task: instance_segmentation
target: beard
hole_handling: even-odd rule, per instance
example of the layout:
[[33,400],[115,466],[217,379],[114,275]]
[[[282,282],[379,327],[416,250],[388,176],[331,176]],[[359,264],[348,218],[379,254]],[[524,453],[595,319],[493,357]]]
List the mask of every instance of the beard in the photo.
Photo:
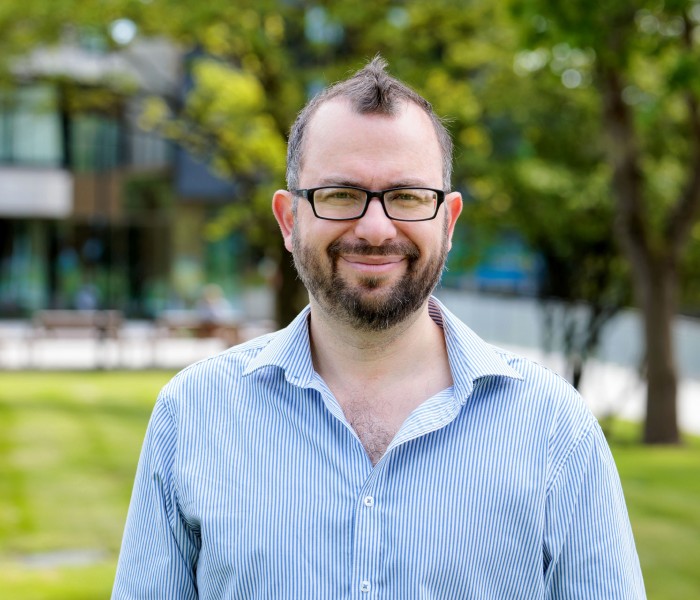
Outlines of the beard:
[[[447,221],[445,221],[439,252],[421,266],[421,253],[416,245],[408,241],[391,243],[381,246],[373,246],[363,242],[344,242],[337,240],[330,244],[323,255],[313,247],[303,244],[296,223],[292,238],[294,263],[301,280],[311,295],[329,314],[356,329],[366,331],[383,331],[401,323],[420,309],[439,282],[446,263],[448,248]],[[406,271],[398,281],[381,290],[385,278],[381,276],[365,276],[352,285],[338,273],[338,262],[343,254],[382,256],[404,256],[407,262]]]

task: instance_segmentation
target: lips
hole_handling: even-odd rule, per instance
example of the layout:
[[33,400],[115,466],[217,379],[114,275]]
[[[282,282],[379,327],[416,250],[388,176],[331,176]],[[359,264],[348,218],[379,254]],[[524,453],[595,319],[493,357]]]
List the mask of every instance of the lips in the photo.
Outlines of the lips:
[[406,261],[405,257],[348,256],[339,256],[339,263],[345,264],[346,267],[364,275],[380,276],[392,272]]
[[334,260],[340,258],[371,264],[380,264],[390,262],[397,262],[401,260],[407,259],[411,261],[416,259],[420,256],[420,252],[415,244],[408,241],[398,242],[394,242],[380,246],[373,246],[361,241],[353,243],[336,240],[330,244],[327,251],[330,257]]
[[382,256],[366,255],[342,255],[339,257],[348,262],[353,263],[372,265],[394,264],[400,262],[406,258],[405,256],[388,256],[380,255]]
[[361,241],[355,242],[343,242],[337,240],[329,245],[328,253],[335,270],[342,264],[344,269],[349,269],[363,276],[378,277],[388,275],[398,268],[403,268],[406,263],[410,266],[418,257],[420,253],[417,247],[412,243],[407,241],[393,242],[380,246],[373,246]]

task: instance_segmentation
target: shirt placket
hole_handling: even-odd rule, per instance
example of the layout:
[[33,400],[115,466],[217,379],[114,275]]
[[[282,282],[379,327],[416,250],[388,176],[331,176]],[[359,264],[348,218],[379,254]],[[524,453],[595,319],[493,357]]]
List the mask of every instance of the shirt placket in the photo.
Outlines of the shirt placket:
[[355,520],[353,547],[353,578],[351,584],[351,597],[360,600],[364,600],[381,597],[380,583],[381,549],[382,530],[385,525],[382,521],[382,500],[379,479],[375,470],[359,491],[355,504]]

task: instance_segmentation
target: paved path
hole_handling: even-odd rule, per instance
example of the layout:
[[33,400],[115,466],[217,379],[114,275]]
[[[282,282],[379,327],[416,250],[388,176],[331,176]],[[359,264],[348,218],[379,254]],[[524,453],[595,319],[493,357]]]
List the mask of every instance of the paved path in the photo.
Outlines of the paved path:
[[[226,343],[218,338],[166,337],[159,335],[151,324],[143,322],[129,322],[120,330],[119,339],[98,339],[93,337],[43,337],[38,339],[32,336],[31,328],[23,322],[5,323],[0,322],[0,370],[60,370],[65,369],[76,370],[101,368],[106,369],[145,369],[149,368],[180,369],[196,361],[226,349]],[[251,324],[241,328],[241,342],[269,331],[269,325],[262,321],[260,324]]]
[[[148,324],[133,322],[127,325],[120,340],[66,339],[47,339],[28,342],[28,325],[21,323],[0,322],[0,370],[125,368],[130,369],[157,368],[178,369],[224,349],[225,343],[216,339],[158,339],[152,336]],[[635,371],[641,344],[633,314],[626,314],[609,328],[605,337],[600,360],[588,362],[581,386],[581,394],[598,417],[614,414],[634,420],[643,419],[646,387]],[[560,355],[543,353],[540,337],[542,330],[540,309],[534,300],[494,298],[471,295],[447,290],[437,294],[447,306],[483,337],[494,343],[529,357],[559,373],[563,373],[563,365]],[[686,321],[679,328],[679,356],[683,377],[680,383],[678,403],[680,425],[683,430],[700,434],[700,323]],[[243,329],[245,340],[264,333],[263,329],[251,327]]]

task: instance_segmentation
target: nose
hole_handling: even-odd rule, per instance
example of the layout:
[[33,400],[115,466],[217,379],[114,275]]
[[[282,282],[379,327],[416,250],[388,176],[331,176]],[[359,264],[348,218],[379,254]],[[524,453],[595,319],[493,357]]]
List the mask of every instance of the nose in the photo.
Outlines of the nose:
[[363,217],[357,220],[355,227],[355,233],[357,237],[365,240],[372,245],[377,246],[381,245],[387,241],[396,237],[397,231],[394,222],[386,216],[384,209],[379,199],[375,197],[369,200],[369,204]]

